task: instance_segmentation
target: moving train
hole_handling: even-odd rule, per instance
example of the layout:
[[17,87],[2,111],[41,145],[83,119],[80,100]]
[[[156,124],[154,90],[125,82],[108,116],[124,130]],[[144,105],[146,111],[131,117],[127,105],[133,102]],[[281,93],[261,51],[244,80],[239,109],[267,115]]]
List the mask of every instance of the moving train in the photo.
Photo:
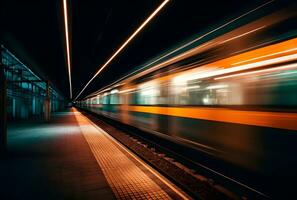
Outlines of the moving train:
[[[187,145],[204,153],[248,170],[270,176],[282,169],[288,169],[288,173],[294,171],[297,165],[296,151],[297,141],[297,25],[297,13],[295,7],[291,7],[274,12],[240,26],[238,25],[231,30],[224,27],[224,33],[218,36],[210,37],[208,33],[154,60],[117,81],[95,92],[76,103],[81,107],[164,138]],[[206,37],[212,38],[206,41]]]

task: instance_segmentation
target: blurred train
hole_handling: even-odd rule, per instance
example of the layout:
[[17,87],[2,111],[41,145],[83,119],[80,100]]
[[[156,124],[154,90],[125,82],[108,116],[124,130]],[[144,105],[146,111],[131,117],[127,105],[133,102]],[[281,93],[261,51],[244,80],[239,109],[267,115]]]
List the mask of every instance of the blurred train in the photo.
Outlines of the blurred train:
[[195,43],[169,53],[102,89],[77,102],[78,106],[157,135],[164,138],[189,146],[214,157],[255,172],[264,173],[268,176],[285,168],[292,172],[297,166],[296,150],[297,144],[297,25],[297,16],[296,7],[290,7],[262,17],[228,31],[207,41]]

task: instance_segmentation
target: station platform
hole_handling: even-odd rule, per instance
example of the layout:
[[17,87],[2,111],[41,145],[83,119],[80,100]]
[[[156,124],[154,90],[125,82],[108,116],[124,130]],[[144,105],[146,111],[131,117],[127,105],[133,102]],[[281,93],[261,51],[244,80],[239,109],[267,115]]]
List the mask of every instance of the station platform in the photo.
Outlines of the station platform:
[[191,198],[175,185],[149,166],[132,152],[91,121],[75,108],[72,108],[66,111],[56,113],[50,122],[38,122],[36,121],[20,123],[16,123],[8,128],[8,152],[4,159],[1,159],[0,170],[1,183],[0,192],[2,199],[189,199]]

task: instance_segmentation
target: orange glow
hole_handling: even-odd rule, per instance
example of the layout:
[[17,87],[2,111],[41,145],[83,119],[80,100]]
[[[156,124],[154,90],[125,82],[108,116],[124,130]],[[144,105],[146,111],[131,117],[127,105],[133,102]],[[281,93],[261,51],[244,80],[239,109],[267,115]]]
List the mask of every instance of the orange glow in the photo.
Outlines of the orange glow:
[[296,38],[289,40],[279,43],[271,45],[243,53],[229,58],[223,59],[219,61],[205,65],[206,66],[225,66],[223,67],[228,68],[230,67],[236,63],[238,63],[242,61],[246,61],[245,64],[251,63],[257,58],[256,60],[261,61],[268,57],[275,58],[277,57],[280,52],[287,53],[292,53],[297,52],[296,46],[297,42],[297,38]]
[[76,97],[74,100],[76,100],[82,93],[87,87],[98,75],[118,54],[122,51],[135,36],[151,21],[157,14],[169,1],[170,0],[164,0],[162,4],[144,21],[129,38],[125,41],[113,55],[106,61],[104,65],[99,68],[99,69],[95,74],[87,83],[84,87]]
[[67,4],[67,0],[63,0],[64,19],[65,31],[66,48],[67,60],[68,72],[69,82],[70,98],[71,100],[72,96],[72,89],[71,72],[71,66],[70,57],[69,36],[68,25],[68,21]]
[[258,60],[262,58],[266,58],[269,57],[283,55],[281,56],[286,55],[288,55],[289,51],[290,52],[296,51],[297,53],[297,48],[294,48],[290,49],[283,51],[269,54],[261,56],[246,60],[242,61],[232,64],[232,65],[236,65],[249,62],[249,61],[253,61]]
[[[201,66],[197,68],[191,69],[185,72],[181,72],[161,77],[155,80],[162,81],[167,81],[173,78],[178,76],[182,76],[185,74],[189,74],[193,79],[195,73],[197,78],[204,78],[211,77],[244,70],[249,69],[260,67],[271,64],[275,64],[288,61],[297,59],[297,50],[296,46],[297,42],[297,38],[293,39],[289,40],[250,51],[237,55]],[[246,63],[243,65],[239,65],[233,66],[237,63]],[[279,55],[283,55],[280,58]],[[258,62],[252,62],[256,60]],[[220,80],[220,77],[216,78]]]
[[179,117],[191,118],[198,119],[215,121],[233,123],[251,125],[267,127],[293,130],[297,130],[297,123],[296,125],[297,118],[297,114],[293,113],[277,112],[253,111],[249,111],[235,110],[224,108],[203,108],[191,107],[193,108],[185,107],[168,107],[146,106],[129,106],[125,108],[130,111],[157,114]]

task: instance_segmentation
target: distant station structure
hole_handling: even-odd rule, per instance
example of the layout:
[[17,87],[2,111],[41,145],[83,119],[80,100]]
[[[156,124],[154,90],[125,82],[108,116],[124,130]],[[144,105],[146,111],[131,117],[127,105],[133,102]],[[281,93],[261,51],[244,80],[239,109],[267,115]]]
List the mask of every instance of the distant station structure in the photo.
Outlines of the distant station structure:
[[0,108],[1,116],[1,147],[5,149],[6,139],[6,125],[7,121],[20,120],[34,118],[41,118],[47,121],[50,119],[50,113],[61,109],[64,105],[64,98],[52,85],[49,81],[44,79],[37,75],[28,67],[19,60],[16,56],[3,46],[1,46],[0,72],[1,96],[1,110]]

